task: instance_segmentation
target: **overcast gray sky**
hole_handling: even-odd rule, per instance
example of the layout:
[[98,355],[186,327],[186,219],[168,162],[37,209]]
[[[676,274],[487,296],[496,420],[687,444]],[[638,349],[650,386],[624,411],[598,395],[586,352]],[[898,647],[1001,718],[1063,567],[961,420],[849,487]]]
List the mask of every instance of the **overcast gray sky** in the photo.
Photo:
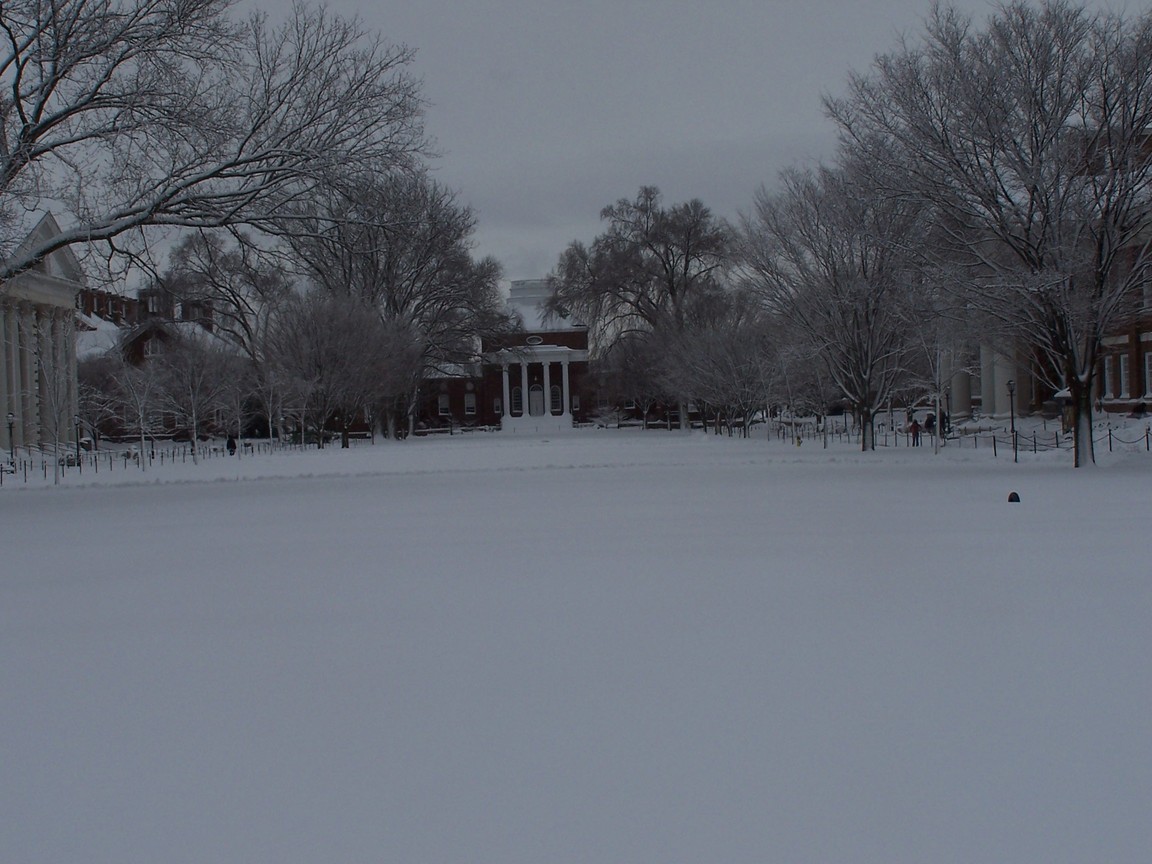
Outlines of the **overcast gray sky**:
[[[422,78],[429,107],[425,123],[443,155],[436,162],[438,177],[478,212],[476,253],[500,259],[509,280],[546,276],[571,240],[590,241],[601,229],[599,209],[622,197],[633,198],[641,185],[658,185],[668,204],[698,197],[719,216],[732,219],[749,208],[760,184],[772,186],[780,169],[831,157],[835,130],[822,114],[821,94],[841,92],[849,70],[865,70],[874,55],[892,48],[901,32],[919,33],[931,0],[438,0],[380,3],[364,0],[329,0],[329,7],[345,15],[354,13],[388,40],[417,49],[413,72]],[[984,19],[993,7],[986,0],[959,0],[954,5]]]

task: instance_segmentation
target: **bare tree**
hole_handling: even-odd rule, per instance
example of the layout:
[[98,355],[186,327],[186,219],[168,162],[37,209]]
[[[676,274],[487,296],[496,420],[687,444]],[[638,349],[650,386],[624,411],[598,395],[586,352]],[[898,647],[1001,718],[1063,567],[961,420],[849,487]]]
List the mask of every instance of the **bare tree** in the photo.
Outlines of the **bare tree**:
[[601,391],[614,402],[633,402],[640,412],[643,428],[648,429],[649,414],[655,404],[668,398],[667,367],[668,345],[654,333],[634,331],[622,335],[602,354],[596,365],[596,374],[605,384]]
[[[549,304],[550,314],[575,317],[590,326],[594,351],[606,351],[620,335],[635,331],[665,333],[674,338],[690,324],[695,306],[719,292],[732,250],[731,232],[697,199],[665,209],[656,187],[642,187],[635,200],[622,199],[601,211],[601,219],[607,223],[607,230],[596,237],[590,247],[575,241],[562,254],[551,280],[553,294]],[[680,412],[685,428],[686,406],[681,399]]]
[[153,363],[146,363],[141,366],[131,365],[121,351],[115,351],[108,355],[110,366],[108,373],[112,385],[111,394],[125,428],[132,430],[140,444],[138,458],[141,470],[146,470],[147,462],[145,455],[149,438],[154,435],[159,426],[159,416],[163,402],[162,386],[158,366]]
[[1054,388],[1069,388],[1075,420],[1075,465],[1093,462],[1091,431],[1092,396],[1103,337],[1125,321],[1146,279],[1152,240],[1152,63],[1152,14],[1130,20],[1118,15],[1089,13],[1062,0],[1049,0],[1038,5],[1015,2],[999,8],[981,30],[954,9],[936,8],[920,44],[904,44],[892,54],[878,58],[870,74],[853,77],[847,97],[827,104],[847,144],[882,175],[891,193],[917,197],[932,206],[942,260],[967,271],[967,299],[1007,335],[1041,352],[1040,372]]
[[122,414],[116,394],[114,374],[119,364],[114,353],[87,358],[78,363],[77,377],[78,381],[78,411],[84,426],[90,432],[93,448],[98,449],[102,437],[111,429],[120,429]]
[[296,421],[303,433],[310,427],[315,431],[319,444],[323,447],[325,426],[340,411],[345,429],[352,414],[374,400],[381,371],[388,364],[388,334],[376,311],[358,298],[315,290],[294,299],[275,317],[271,337],[273,362],[287,386],[285,413]]
[[160,283],[183,304],[195,307],[215,335],[236,346],[245,361],[236,371],[236,380],[244,382],[243,394],[235,393],[231,401],[238,406],[250,395],[255,397],[262,407],[270,438],[282,411],[283,385],[277,367],[269,358],[269,341],[275,315],[285,306],[293,289],[292,282],[278,264],[278,257],[260,249],[246,234],[234,231],[201,231],[188,234],[175,248],[170,257],[170,266]]
[[[291,245],[311,281],[334,294],[353,297],[375,310],[387,333],[390,362],[384,405],[389,435],[395,436],[398,407],[413,407],[419,381],[430,372],[449,372],[459,364],[476,361],[483,339],[509,330],[513,324],[504,313],[498,286],[500,267],[494,259],[472,260],[470,245],[476,218],[470,209],[458,203],[454,194],[422,173],[394,172],[364,182],[358,191],[330,197],[316,208],[313,226],[291,238]],[[305,225],[309,218],[303,214],[296,222]]]
[[737,423],[743,436],[748,437],[754,416],[765,408],[776,377],[777,360],[769,323],[750,294],[738,292],[729,296],[726,303],[709,320],[699,321],[675,340],[667,355],[667,373],[688,396],[704,410],[710,408],[715,417],[715,430],[719,435],[723,423],[730,434]]
[[271,233],[282,229],[286,207],[359,167],[364,172],[403,165],[424,148],[418,83],[405,72],[412,53],[320,8],[296,4],[285,23],[273,27],[261,13],[242,21],[231,18],[231,0],[6,0],[0,7],[0,156],[0,215],[10,223],[9,241],[24,235],[13,222],[48,203],[68,212],[62,234],[1,256],[0,280],[26,270],[56,248],[102,241],[109,255],[121,250],[132,234],[149,226],[211,227],[246,224]]
[[217,344],[211,344],[198,333],[191,333],[169,341],[161,358],[155,361],[160,381],[160,395],[163,406],[190,435],[193,462],[198,463],[198,444],[201,434],[207,433],[217,411],[228,406],[226,401],[236,359],[236,354],[225,351]]
[[814,347],[836,385],[860,421],[862,450],[875,449],[873,417],[900,379],[910,343],[910,326],[904,307],[918,277],[909,250],[920,224],[921,208],[900,199],[881,197],[851,169],[822,168],[818,171],[788,172],[782,176],[783,190],[774,196],[762,189],[757,195],[755,214],[744,223],[744,261],[753,289],[759,292],[768,309],[799,329]]

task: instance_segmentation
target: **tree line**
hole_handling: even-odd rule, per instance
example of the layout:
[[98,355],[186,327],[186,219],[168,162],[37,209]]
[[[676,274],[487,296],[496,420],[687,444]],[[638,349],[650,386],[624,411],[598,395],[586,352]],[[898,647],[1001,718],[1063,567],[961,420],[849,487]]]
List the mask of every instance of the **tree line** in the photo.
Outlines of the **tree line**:
[[786,170],[774,188],[760,188],[753,209],[734,226],[718,220],[698,201],[665,208],[651,187],[602,211],[607,229],[590,244],[572,243],[553,272],[554,313],[576,313],[591,324],[601,355],[631,376],[636,395],[713,403],[747,417],[746,405],[810,398],[817,406],[840,399],[861,422],[863,448],[874,447],[873,418],[893,398],[940,397],[951,367],[980,344],[1024,347],[1039,382],[1071,400],[1077,467],[1092,462],[1093,393],[1104,338],[1130,322],[1149,302],[1149,252],[1152,234],[1152,16],[1091,11],[1061,0],[1001,4],[983,24],[947,6],[934,6],[922,31],[850,78],[844,95],[824,100],[841,142],[830,164]]
[[[411,419],[417,383],[426,373],[476,359],[480,337],[511,327],[500,300],[498,263],[471,257],[472,211],[428,174],[434,153],[424,129],[424,106],[411,50],[321,6],[298,2],[285,11],[241,13],[231,0],[6,0],[0,7],[0,184],[0,285],[67,245],[111,282],[130,274],[189,308],[208,310],[212,333],[174,326],[164,331],[163,356],[135,368],[116,355],[83,364],[82,412],[93,428],[113,416],[143,438],[155,432],[159,414],[196,436],[219,418],[235,433],[254,410],[270,429],[289,423],[319,430],[334,417],[369,414],[397,435]],[[26,216],[47,207],[59,214],[63,232],[33,243],[27,239]]]
[[[1130,319],[1148,291],[1152,102],[1152,16],[1091,11],[1061,0],[1002,4],[980,23],[947,6],[934,6],[922,30],[849,79],[844,94],[824,101],[841,143],[829,164],[787,170],[734,225],[718,219],[699,200],[667,206],[651,186],[602,210],[603,233],[564,250],[552,275],[551,313],[588,323],[600,373],[626,399],[704,405],[712,417],[746,421],[769,401],[820,409],[840,401],[859,419],[865,449],[874,446],[873,417],[894,398],[940,397],[951,363],[978,343],[1026,346],[1042,383],[1068,392],[1074,416],[1076,465],[1092,462],[1092,398],[1103,339]],[[411,51],[319,6],[298,3],[276,20],[260,11],[243,17],[225,0],[9,0],[0,14],[0,281],[33,267],[66,244],[114,273],[141,269],[183,302],[212,310],[212,338],[176,339],[152,382],[132,382],[143,370],[86,369],[87,414],[114,410],[126,419],[158,404],[197,432],[204,415],[259,410],[267,424],[320,428],[334,418],[366,413],[395,435],[411,420],[419,380],[476,360],[481,337],[515,326],[501,310],[498,262],[471,258],[474,213],[428,175],[432,153]],[[24,243],[23,219],[46,202],[66,215],[62,235]],[[167,261],[152,261],[159,231],[177,232]]]

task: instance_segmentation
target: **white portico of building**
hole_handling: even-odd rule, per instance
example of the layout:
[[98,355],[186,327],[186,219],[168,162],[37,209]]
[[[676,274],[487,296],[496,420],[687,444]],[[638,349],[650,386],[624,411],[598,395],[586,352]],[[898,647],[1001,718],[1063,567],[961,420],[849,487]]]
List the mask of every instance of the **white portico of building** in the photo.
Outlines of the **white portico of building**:
[[501,377],[501,431],[531,433],[561,431],[572,428],[574,412],[580,411],[578,390],[574,386],[574,370],[583,375],[588,359],[588,328],[567,318],[551,318],[545,321],[544,308],[550,293],[546,280],[524,280],[512,282],[508,305],[521,319],[525,333],[520,339],[486,355],[486,363],[499,366]]
[[[75,297],[84,280],[80,264],[67,246],[48,255],[31,268],[0,285],[0,443],[5,458],[19,448],[41,447],[74,441],[77,388],[75,330]],[[51,215],[45,215],[25,243],[50,239],[61,231]]]

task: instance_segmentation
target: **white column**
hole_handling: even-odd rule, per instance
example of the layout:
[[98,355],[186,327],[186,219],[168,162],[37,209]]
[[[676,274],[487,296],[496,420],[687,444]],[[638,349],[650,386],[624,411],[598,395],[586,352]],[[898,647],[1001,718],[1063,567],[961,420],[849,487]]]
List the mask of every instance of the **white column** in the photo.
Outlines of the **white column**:
[[4,449],[8,446],[7,437],[6,414],[10,409],[8,400],[9,390],[9,383],[8,379],[10,364],[9,359],[7,325],[8,315],[8,308],[7,304],[0,302],[0,438],[3,442]]
[[507,363],[501,363],[502,377],[502,398],[501,415],[502,419],[506,418],[510,416],[510,390],[509,369]]
[[54,440],[60,430],[54,428],[58,418],[52,416],[59,406],[57,400],[61,394],[51,389],[59,386],[59,380],[53,380],[59,373],[55,366],[57,357],[54,344],[55,332],[56,309],[45,306],[39,306],[36,311],[36,332],[37,338],[36,377],[37,435],[42,444]]
[[1020,382],[1011,355],[997,353],[995,357],[995,364],[994,385],[996,389],[996,398],[997,414],[1006,418],[1015,410],[1014,406],[1010,409],[1010,400],[1007,387],[1007,383],[1010,379],[1016,382],[1018,398],[1020,394]]
[[10,307],[8,303],[0,302],[0,440],[3,444],[3,451],[2,457],[6,460],[11,443],[8,439],[7,413],[13,410],[10,400],[11,390],[10,380],[11,364],[10,342],[8,336],[8,323],[10,315]]
[[20,338],[19,353],[20,370],[19,379],[19,392],[20,410],[18,414],[18,440],[21,446],[27,447],[38,442],[35,431],[37,426],[33,397],[36,378],[34,312],[30,304],[21,303],[19,318],[19,334]]
[[7,413],[13,413],[15,421],[12,436],[13,440],[8,443],[10,449],[21,442],[18,432],[22,425],[21,413],[22,409],[20,397],[20,359],[18,325],[19,308],[15,303],[6,303],[5,308],[5,347],[7,356],[6,395],[6,404],[4,408],[5,430],[7,434]]
[[997,367],[995,350],[989,345],[981,345],[980,350],[981,378],[981,414],[986,417],[994,416],[999,413],[997,405],[1005,405],[1006,393],[1002,396],[999,395],[996,371]]
[[971,417],[972,410],[971,395],[971,374],[965,370],[961,370],[954,373],[950,380],[951,406],[951,412],[955,419],[967,419]]
[[551,385],[550,376],[550,363],[544,360],[543,367],[544,409],[545,407],[544,416],[551,416],[551,406],[550,389]]
[[562,361],[562,417],[571,417],[570,409],[571,401],[569,374],[569,361],[566,359]]
[[520,364],[521,372],[521,391],[522,395],[521,406],[522,407],[521,416],[525,417],[529,416],[528,370],[527,369],[527,363],[522,359]]
[[73,417],[79,414],[77,339],[75,311],[68,310],[63,313],[62,324],[62,336],[64,340],[63,353],[65,360],[68,385],[68,421],[73,430],[73,435],[80,434],[72,422]]

